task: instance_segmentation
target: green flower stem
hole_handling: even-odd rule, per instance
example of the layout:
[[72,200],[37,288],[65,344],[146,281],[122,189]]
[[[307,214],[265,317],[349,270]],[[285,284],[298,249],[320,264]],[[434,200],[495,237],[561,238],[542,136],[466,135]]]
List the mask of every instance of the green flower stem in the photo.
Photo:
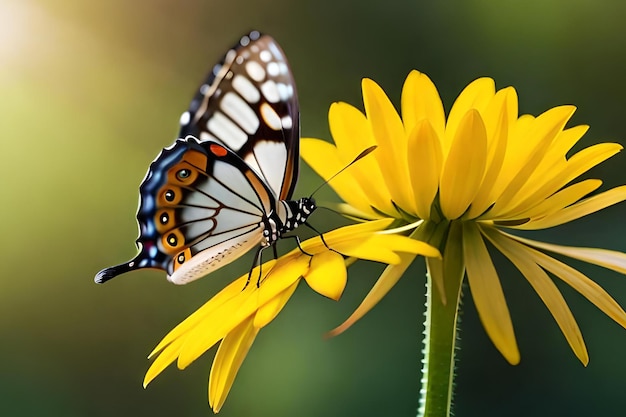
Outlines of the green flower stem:
[[[462,284],[464,273],[461,242],[461,223],[454,222],[449,224],[439,224],[432,236],[430,243],[443,249],[443,259],[428,259],[426,314],[424,336],[422,389],[418,417],[450,417],[453,389],[458,312],[460,305]],[[445,290],[443,296],[435,282],[436,278],[443,280]],[[445,240],[445,233],[447,237],[445,245],[440,244]]]

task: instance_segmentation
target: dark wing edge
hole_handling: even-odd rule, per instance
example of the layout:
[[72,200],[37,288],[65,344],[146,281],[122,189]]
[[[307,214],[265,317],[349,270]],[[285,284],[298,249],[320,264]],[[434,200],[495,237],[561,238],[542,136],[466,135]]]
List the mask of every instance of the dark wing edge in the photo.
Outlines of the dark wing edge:
[[[299,106],[295,82],[291,68],[282,49],[271,36],[253,31],[241,37],[238,43],[231,48],[213,68],[192,99],[189,110],[181,116],[180,138],[191,135],[203,140],[214,140],[234,151],[262,177],[278,199],[289,199],[293,194],[299,174],[299,151],[300,127]],[[264,146],[265,142],[281,145],[283,149],[279,150],[274,146]],[[261,152],[274,152],[273,157],[267,157]]]

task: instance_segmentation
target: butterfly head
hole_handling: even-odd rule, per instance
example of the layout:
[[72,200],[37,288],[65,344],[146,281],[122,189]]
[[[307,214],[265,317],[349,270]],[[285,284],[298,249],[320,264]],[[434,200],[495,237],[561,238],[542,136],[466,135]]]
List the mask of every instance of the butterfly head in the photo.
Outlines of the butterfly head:
[[307,215],[305,216],[308,217],[312,212],[316,210],[317,206],[314,198],[312,197],[304,197],[299,200],[301,212]]

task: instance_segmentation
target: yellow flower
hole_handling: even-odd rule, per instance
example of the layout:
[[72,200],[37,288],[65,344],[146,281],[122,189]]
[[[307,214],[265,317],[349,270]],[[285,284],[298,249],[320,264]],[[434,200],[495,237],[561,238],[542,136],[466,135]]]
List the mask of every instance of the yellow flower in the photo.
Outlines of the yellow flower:
[[296,249],[279,259],[267,262],[252,271],[252,278],[261,275],[260,286],[253,282],[246,286],[248,273],[233,282],[167,334],[150,355],[156,358],[145,375],[144,387],[176,359],[179,368],[183,369],[221,340],[210,374],[209,385],[209,402],[214,411],[218,412],[224,403],[236,375],[258,332],[275,318],[294,292],[302,277],[315,292],[338,301],[348,280],[343,255],[390,264],[398,264],[405,253],[419,254],[427,256],[439,256],[439,252],[425,243],[392,234],[376,233],[390,225],[391,220],[383,220],[348,226],[323,234],[328,247],[324,245],[319,236],[302,242],[302,249],[312,257]]
[[[400,117],[383,90],[371,80],[365,79],[362,84],[365,113],[346,103],[331,104],[328,121],[335,145],[316,139],[304,139],[301,146],[303,158],[322,177],[327,178],[343,166],[359,151],[373,145],[379,146],[375,152],[332,181],[331,185],[347,204],[341,207],[348,216],[365,220],[393,218],[412,228],[412,237],[426,241],[441,249],[443,259],[427,258],[429,279],[444,306],[451,295],[457,298],[460,291],[449,291],[450,282],[458,275],[460,283],[466,273],[473,299],[485,330],[497,348],[510,363],[517,364],[520,359],[511,319],[497,273],[487,250],[487,241],[508,258],[526,278],[550,311],[577,357],[586,365],[588,357],[581,333],[563,297],[548,273],[571,286],[619,324],[626,327],[626,314],[611,296],[585,275],[548,254],[559,254],[626,274],[626,254],[609,250],[571,247],[544,243],[520,237],[504,230],[536,230],[554,227],[590,214],[626,199],[626,186],[617,187],[589,197],[603,182],[597,179],[575,180],[582,174],[620,151],[623,147],[614,143],[602,143],[581,150],[568,157],[568,153],[587,130],[587,126],[564,127],[576,109],[572,106],[555,107],[536,117],[526,115],[518,116],[517,93],[511,86],[497,91],[491,78],[481,78],[468,85],[457,98],[447,118],[435,86],[426,75],[413,70],[407,78],[402,92]],[[388,266],[364,301],[347,321],[331,333],[337,334],[345,330],[374,306],[395,284],[414,258],[414,254],[404,253],[400,262]]]

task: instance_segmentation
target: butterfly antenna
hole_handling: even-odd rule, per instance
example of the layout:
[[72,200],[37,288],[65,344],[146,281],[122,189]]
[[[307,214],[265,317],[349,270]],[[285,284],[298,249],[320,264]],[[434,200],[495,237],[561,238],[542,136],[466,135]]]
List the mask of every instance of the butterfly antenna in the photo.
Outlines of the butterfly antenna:
[[316,193],[324,186],[326,185],[332,180],[348,168],[369,154],[374,151],[378,147],[375,145],[364,150],[357,156],[347,165],[333,175],[327,180],[325,181],[312,192],[310,196],[311,198]]

